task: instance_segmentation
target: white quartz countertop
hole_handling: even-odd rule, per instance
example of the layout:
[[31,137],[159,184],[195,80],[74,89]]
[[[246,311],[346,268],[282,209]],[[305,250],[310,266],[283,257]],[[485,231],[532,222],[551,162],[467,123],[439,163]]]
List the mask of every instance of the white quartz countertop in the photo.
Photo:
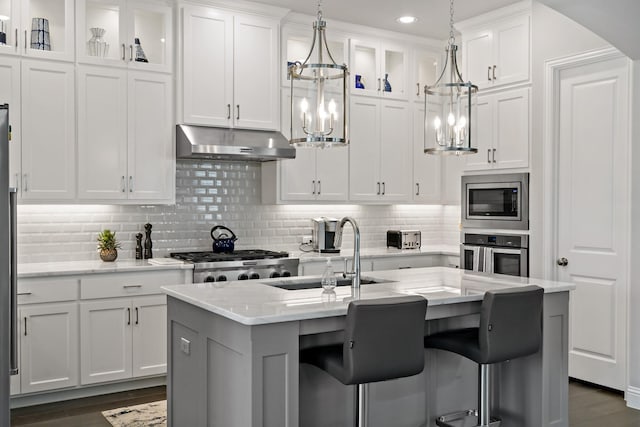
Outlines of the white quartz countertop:
[[[266,283],[289,283],[313,278],[314,276],[301,276],[284,279],[272,279],[194,284],[161,287],[165,293],[172,297],[246,325],[256,325],[346,315],[348,304],[354,297],[350,286],[336,287],[334,292],[326,292],[321,288],[301,290],[286,290],[269,285]],[[399,270],[378,271],[364,274],[363,278],[371,278],[388,281],[384,283],[361,285],[359,299],[366,299],[391,297],[411,294],[424,296],[429,302],[430,306],[482,300],[484,291],[531,285],[537,285],[544,288],[546,292],[560,292],[572,290],[576,287],[570,283],[556,282],[537,279],[480,273],[445,267],[431,267]],[[320,276],[315,277],[319,283]]]
[[181,262],[175,263],[168,265],[155,265],[151,264],[146,260],[117,260],[113,262],[104,262],[100,260],[90,261],[56,262],[46,263],[27,263],[18,265],[18,278],[46,277],[66,275],[74,275],[104,273],[111,273],[162,270],[193,269],[193,264]]
[[[363,248],[360,252],[361,258],[384,258],[398,256],[444,255],[453,256],[460,256],[460,247],[456,245],[426,245],[418,249],[406,249],[402,250],[395,248]],[[342,249],[340,253],[332,253],[304,252],[300,251],[290,252],[290,257],[298,257],[301,263],[312,262],[316,262],[321,260],[325,260],[330,257],[335,260],[340,260],[346,258],[351,258],[353,255],[353,249]]]

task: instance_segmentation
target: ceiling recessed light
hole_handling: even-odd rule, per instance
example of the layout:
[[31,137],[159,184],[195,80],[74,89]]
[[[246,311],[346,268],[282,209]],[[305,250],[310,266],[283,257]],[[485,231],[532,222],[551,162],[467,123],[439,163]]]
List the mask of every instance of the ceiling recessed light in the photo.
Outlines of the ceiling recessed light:
[[402,16],[398,18],[395,20],[399,23],[405,24],[409,24],[417,22],[418,19],[416,17],[412,16]]

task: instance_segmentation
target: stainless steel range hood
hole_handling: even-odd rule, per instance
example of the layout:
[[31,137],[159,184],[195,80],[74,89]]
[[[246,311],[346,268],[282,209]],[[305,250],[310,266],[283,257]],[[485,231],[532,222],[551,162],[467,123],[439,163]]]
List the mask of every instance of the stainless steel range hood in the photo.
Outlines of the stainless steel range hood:
[[280,132],[268,131],[245,130],[198,126],[179,124],[176,128],[176,154],[178,159],[207,159],[230,160],[259,161],[271,161],[279,159],[294,159],[296,152],[295,148],[290,146],[288,141]]

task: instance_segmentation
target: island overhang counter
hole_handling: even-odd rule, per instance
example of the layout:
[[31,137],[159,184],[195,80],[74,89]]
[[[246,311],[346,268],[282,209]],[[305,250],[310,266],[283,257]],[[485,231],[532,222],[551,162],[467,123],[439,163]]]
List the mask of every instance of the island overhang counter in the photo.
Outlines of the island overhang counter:
[[[484,291],[531,285],[544,287],[543,346],[537,354],[497,365],[492,380],[496,387],[492,405],[501,416],[505,425],[524,427],[568,426],[568,300],[572,284],[516,277],[478,273],[442,267],[405,270],[376,271],[366,275],[379,283],[361,286],[359,292],[346,285],[329,292],[318,289],[285,290],[276,286],[311,281],[309,277],[182,285],[163,287],[168,296],[168,426],[275,427],[307,427],[348,426],[353,416],[353,390],[312,366],[299,364],[299,350],[315,345],[341,342],[348,303],[355,298],[366,299],[419,294],[428,300],[425,328],[428,334],[451,328],[476,326]],[[474,363],[459,356],[437,350],[427,350],[425,354],[425,370],[417,376],[368,385],[370,427],[435,426],[435,415],[477,406],[477,368]]]

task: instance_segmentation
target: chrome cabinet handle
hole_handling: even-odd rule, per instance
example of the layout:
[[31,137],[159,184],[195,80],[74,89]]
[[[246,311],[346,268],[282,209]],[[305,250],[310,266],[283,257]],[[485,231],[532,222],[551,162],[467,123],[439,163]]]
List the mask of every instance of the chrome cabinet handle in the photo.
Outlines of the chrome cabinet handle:
[[493,73],[492,71],[493,76],[493,80],[496,80],[496,70],[497,66],[495,65],[493,65]]
[[138,307],[135,307],[135,318],[136,316],[135,324],[138,325],[139,323],[139,312]]
[[125,191],[125,178],[126,180],[125,176],[121,176],[121,189],[122,193],[125,193],[126,189]]
[[384,182],[382,182],[382,195],[385,195],[386,191],[386,183]]
[[27,296],[32,295],[32,292],[20,292],[15,295],[22,296]]
[[377,91],[380,91],[381,89],[381,78],[376,79],[378,80],[378,84]]
[[240,120],[240,105],[238,104],[236,105],[237,111],[237,113],[236,120]]
[[492,151],[493,153],[492,155],[493,163],[496,163],[495,157],[496,151],[495,147]]
[[377,195],[380,195],[381,193],[381,186],[380,182],[377,182]]
[[227,104],[227,120],[231,119],[231,104]]
[[28,174],[26,173],[24,174],[23,175],[23,190],[25,193],[28,192]]
[[143,286],[139,284],[136,285],[123,285],[124,290],[125,289],[134,288],[140,288]]
[[25,30],[24,33],[24,44],[25,54],[27,50],[27,30]]
[[127,325],[130,325],[131,323],[131,309],[129,308],[127,308]]
[[487,73],[487,77],[488,81],[489,81],[493,80],[491,78],[491,68],[493,67],[489,66],[488,69]]
[[126,47],[124,43],[122,43],[121,46],[122,56],[122,60],[125,61],[126,59]]
[[24,320],[24,336],[27,336],[27,318],[25,315]]
[[15,49],[17,52],[18,48],[18,30],[16,27],[15,32]]
[[131,194],[134,190],[133,185],[133,177],[131,176],[129,176],[129,191]]
[[320,180],[316,181],[318,182],[318,188],[317,195],[320,195],[321,193],[321,182]]
[[560,257],[562,258],[557,259],[557,262],[556,260],[558,266],[563,266],[563,267],[568,265],[568,259],[564,257]]
[[130,62],[133,61],[133,45],[129,45],[130,54],[130,58],[129,60]]
[[417,86],[417,90],[416,94],[419,98],[420,94],[420,84],[418,81]]
[[313,189],[312,194],[315,195],[316,193],[316,181],[314,180],[312,181]]
[[487,149],[487,163],[491,163],[490,157],[491,153],[491,149]]
[[418,183],[416,183],[416,194],[414,195],[419,196],[420,194],[420,184]]

